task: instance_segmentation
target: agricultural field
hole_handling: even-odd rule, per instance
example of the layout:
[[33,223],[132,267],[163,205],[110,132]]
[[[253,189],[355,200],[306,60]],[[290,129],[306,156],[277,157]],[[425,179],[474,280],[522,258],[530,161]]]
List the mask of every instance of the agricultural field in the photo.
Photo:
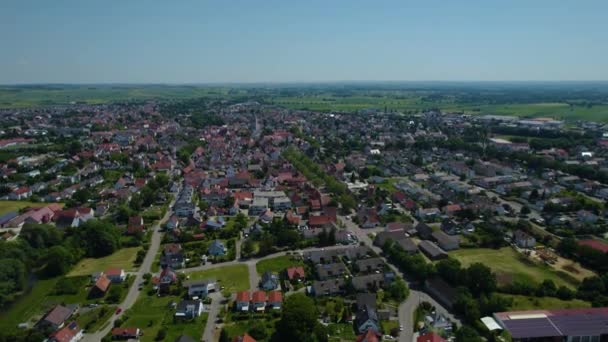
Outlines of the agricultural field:
[[287,255],[281,256],[275,258],[262,260],[257,263],[256,266],[257,273],[261,275],[267,271],[271,271],[275,273],[279,273],[292,266],[303,266],[304,262],[300,259],[297,259],[292,256]]
[[449,253],[450,256],[460,261],[464,267],[476,262],[481,262],[491,268],[497,275],[499,281],[499,285],[509,283],[512,281],[531,282],[540,283],[546,279],[553,280],[557,286],[563,285],[568,287],[574,289],[578,282],[572,277],[563,272],[559,272],[546,265],[530,260],[515,251],[509,247],[505,247],[497,250],[491,249],[484,249],[480,248],[456,250]]
[[189,274],[191,280],[206,279],[213,279],[219,282],[219,285],[225,287],[224,291],[232,293],[249,289],[249,273],[246,265],[235,265],[231,266],[220,267],[207,270],[193,272]]
[[123,248],[108,256],[100,258],[86,258],[80,261],[70,272],[68,276],[90,275],[96,272],[103,271],[108,268],[121,268],[127,271],[135,270],[134,264],[137,253],[141,248],[137,247],[131,247],[129,248]]
[[514,303],[508,308],[515,311],[522,310],[547,309],[559,309],[582,308],[586,308],[591,307],[591,303],[577,299],[567,300],[567,301],[552,297],[537,297],[518,295],[514,295],[500,294],[501,297],[512,299]]

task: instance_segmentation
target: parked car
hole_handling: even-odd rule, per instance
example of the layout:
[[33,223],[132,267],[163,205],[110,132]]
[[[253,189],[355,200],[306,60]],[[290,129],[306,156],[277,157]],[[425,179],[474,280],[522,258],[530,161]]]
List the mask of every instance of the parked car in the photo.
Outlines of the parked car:
[[122,311],[123,310],[119,307],[118,306],[115,312],[116,315],[120,314]]

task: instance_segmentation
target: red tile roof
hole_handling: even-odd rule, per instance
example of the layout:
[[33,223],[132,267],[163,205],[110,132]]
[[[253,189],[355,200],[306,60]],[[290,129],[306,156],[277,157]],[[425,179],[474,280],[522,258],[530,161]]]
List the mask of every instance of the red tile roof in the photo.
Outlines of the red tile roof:
[[50,335],[50,341],[55,342],[70,342],[81,330],[75,321],[71,323],[56,331]]
[[95,284],[95,288],[99,289],[101,292],[105,293],[108,289],[110,285],[111,282],[109,278],[104,274],[105,275],[101,275],[97,280]]
[[137,336],[138,334],[139,329],[135,327],[128,327],[124,328],[113,328],[111,332],[112,336]]
[[246,333],[245,334],[241,336],[237,336],[233,338],[232,342],[258,342]]
[[301,278],[305,278],[305,272],[303,267],[302,266],[299,266],[295,267],[291,267],[287,269],[287,274],[289,279],[291,280],[297,277]]
[[255,291],[252,296],[252,301],[255,302],[265,302],[267,299],[266,293],[263,291]]
[[379,334],[374,331],[373,329],[369,328],[366,333],[362,334],[357,337],[356,342],[378,342],[379,340]]
[[417,342],[446,342],[446,340],[441,337],[433,332],[432,332],[425,334],[421,335],[417,338]]
[[608,252],[608,244],[605,243],[597,240],[588,239],[586,240],[582,240],[578,241],[579,246],[580,245],[587,246],[599,251],[606,253]]
[[268,302],[274,303],[277,302],[282,302],[282,293],[279,291],[272,291],[268,293]]
[[240,291],[242,292],[238,292],[236,298],[237,302],[246,302],[250,301],[250,295],[249,291]]

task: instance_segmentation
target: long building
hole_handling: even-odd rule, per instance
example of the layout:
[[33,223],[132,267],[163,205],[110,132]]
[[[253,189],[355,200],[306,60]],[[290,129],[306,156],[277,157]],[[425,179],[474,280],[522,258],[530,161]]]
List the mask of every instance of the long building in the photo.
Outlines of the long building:
[[540,310],[505,312],[495,313],[494,318],[500,327],[509,332],[514,341],[524,341],[528,342],[545,341],[582,342],[595,342],[608,341],[608,307],[602,308],[568,309],[546,310]]

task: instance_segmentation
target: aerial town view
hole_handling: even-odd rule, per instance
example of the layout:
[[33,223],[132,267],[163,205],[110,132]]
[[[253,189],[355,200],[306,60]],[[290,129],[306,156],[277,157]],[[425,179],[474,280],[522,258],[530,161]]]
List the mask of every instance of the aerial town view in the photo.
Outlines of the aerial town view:
[[608,341],[608,84],[607,4],[596,0],[577,4],[517,0],[491,6],[470,0],[455,3],[399,1],[355,2],[202,1],[166,2],[9,2],[0,5],[2,51],[0,58],[0,342],[156,341],[256,342],[601,342]]

